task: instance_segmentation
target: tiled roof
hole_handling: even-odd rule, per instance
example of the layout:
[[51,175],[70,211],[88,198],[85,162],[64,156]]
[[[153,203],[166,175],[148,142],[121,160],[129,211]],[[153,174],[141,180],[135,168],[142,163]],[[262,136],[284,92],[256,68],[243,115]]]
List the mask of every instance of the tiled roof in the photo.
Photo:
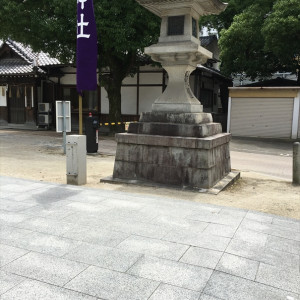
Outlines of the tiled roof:
[[28,46],[26,46],[18,42],[13,41],[11,40],[7,40],[6,43],[17,53],[28,62],[32,64],[35,60],[38,67],[39,66],[44,66],[55,65],[60,64],[59,60],[52,58],[47,54],[43,52],[37,52],[39,53],[33,52],[33,50]]
[[0,49],[5,43],[16,53],[21,57],[19,58],[6,58],[0,59],[0,75],[27,75],[31,74],[40,73],[40,74],[45,73],[40,67],[55,65],[59,65],[60,63],[58,59],[52,58],[47,54],[43,52],[36,53],[28,46],[26,46],[18,42],[13,41],[9,39],[4,42],[0,40]]
[[212,35],[208,36],[204,36],[200,37],[201,46],[204,47],[208,46],[209,45],[216,39],[217,39],[216,35]]
[[295,86],[299,86],[299,84],[298,82],[293,80],[289,80],[284,78],[276,77],[278,78],[262,81],[240,86],[243,87],[286,87]]
[[33,64],[30,64],[25,61],[21,59],[11,58],[13,59],[4,59],[0,60],[0,75],[18,75],[33,74],[37,72],[40,73],[46,73],[42,69],[38,67],[34,67]]
[[214,68],[202,65],[197,65],[197,69],[198,69],[209,72],[210,73],[212,73],[218,76],[228,80],[232,81],[232,79],[223,75],[220,71]]

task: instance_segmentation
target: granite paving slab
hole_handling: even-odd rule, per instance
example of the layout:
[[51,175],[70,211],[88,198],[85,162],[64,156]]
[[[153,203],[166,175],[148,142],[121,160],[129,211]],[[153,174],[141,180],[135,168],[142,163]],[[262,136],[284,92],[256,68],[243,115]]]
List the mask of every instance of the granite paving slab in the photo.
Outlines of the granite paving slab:
[[1,199],[0,205],[0,209],[3,210],[13,212],[20,212],[25,209],[30,208],[36,205],[36,204],[24,202],[21,202],[11,201],[7,199]]
[[1,230],[0,231],[0,243],[5,244],[11,245],[16,241],[20,240],[21,239],[27,235],[32,233],[33,231],[25,229],[17,228],[12,226],[0,225]]
[[277,288],[295,293],[300,294],[300,273],[299,269],[291,271],[281,267],[277,267],[261,263],[257,274],[256,281],[264,284],[272,286]]
[[19,248],[8,246],[9,245],[0,244],[0,267],[2,267],[10,262],[11,262],[20,257],[28,253],[30,251]]
[[0,298],[6,300],[38,300],[42,299],[77,300],[108,300],[113,299],[122,300],[300,300],[300,220],[291,219],[263,213],[163,197],[102,190],[85,187],[61,185],[0,176],[0,286]]
[[64,285],[88,267],[87,265],[80,263],[48,255],[37,253],[31,252],[12,262],[3,267],[2,270],[11,273],[52,284],[60,286]]
[[0,299],[3,299],[3,296],[1,296],[3,294],[11,289],[26,279],[24,277],[13,274],[6,272],[0,270],[0,295]]
[[270,248],[268,248],[264,245],[260,245],[256,243],[246,242],[239,239],[233,239],[230,243],[226,250],[226,254],[227,253],[239,256],[253,260],[276,266],[284,266],[290,269],[290,270],[295,269],[299,269],[299,265],[300,261],[299,255],[280,251]]
[[0,226],[7,226],[16,224],[30,218],[30,216],[22,213],[11,212],[3,210],[0,210]]
[[236,226],[231,226],[220,224],[212,224],[212,223],[208,225],[203,232],[205,234],[211,234],[219,236],[227,237],[232,238],[235,234],[238,227]]
[[10,242],[11,245],[31,251],[35,251],[41,253],[50,254],[54,256],[58,256],[59,257],[64,255],[81,244],[82,242],[53,235],[36,232],[32,233],[24,236],[23,238]]
[[204,294],[202,294],[199,299],[200,300],[226,300],[224,299],[218,298]]
[[148,299],[158,286],[159,282],[152,280],[141,278],[127,274],[117,272],[91,266],[68,283],[65,287],[74,290],[105,299],[128,300],[137,300]]
[[65,222],[64,220],[60,221],[42,217],[31,217],[31,218],[21,222],[13,226],[23,229],[25,229],[30,230],[42,233],[52,234],[53,235],[60,236],[62,235],[74,227],[75,225],[71,223]]
[[186,253],[184,254],[180,260],[181,262],[199,266],[207,268],[214,269],[217,265],[223,254],[223,252],[203,248],[195,247],[190,247]]
[[97,298],[91,296],[76,292],[52,285],[37,281],[33,280],[26,280],[19,284],[13,289],[1,296],[1,300],[12,300],[16,299],[29,300],[51,300],[55,299],[60,300],[75,300],[73,299],[82,300],[97,300]]
[[97,266],[120,272],[126,272],[142,255],[142,254],[125,250],[102,246],[83,242],[81,245],[74,249],[64,256],[64,258],[80,262]]
[[173,260],[179,260],[189,247],[189,246],[171,242],[163,241],[160,240],[137,236],[132,235],[118,245],[118,248],[145,254],[148,255]]
[[100,227],[89,227],[81,225],[78,225],[67,232],[62,236],[67,238],[72,239],[79,241],[83,241],[91,243],[99,244],[105,246],[113,247],[118,245],[119,244],[129,236],[130,234],[122,232],[104,229]]
[[290,237],[284,238],[273,236],[268,236],[268,238],[266,244],[265,243],[266,248],[269,248],[285,252],[298,255],[300,254],[300,241],[296,241],[289,239],[288,238]]
[[194,246],[219,251],[224,251],[227,247],[230,241],[230,238],[229,238],[218,236],[211,234],[207,234],[195,232],[188,230],[173,230],[164,237],[165,240]]
[[235,300],[284,300],[282,299],[298,300],[299,298],[297,294],[279,289],[263,284],[242,278],[219,272],[216,271],[211,277],[209,281],[204,290],[204,294],[206,294],[214,297],[226,300],[228,299]]
[[233,275],[247,279],[254,280],[255,280],[257,272],[258,272],[259,263],[260,262],[251,260],[241,257],[224,253],[216,268],[216,270]]
[[198,300],[201,293],[193,291],[173,286],[165,284],[161,284],[148,300]]
[[184,263],[167,260],[154,257],[142,257],[128,272],[128,273],[136,276],[160,281],[166,283],[195,291],[201,291],[205,286],[211,275],[213,271],[209,269],[196,266],[190,265]]

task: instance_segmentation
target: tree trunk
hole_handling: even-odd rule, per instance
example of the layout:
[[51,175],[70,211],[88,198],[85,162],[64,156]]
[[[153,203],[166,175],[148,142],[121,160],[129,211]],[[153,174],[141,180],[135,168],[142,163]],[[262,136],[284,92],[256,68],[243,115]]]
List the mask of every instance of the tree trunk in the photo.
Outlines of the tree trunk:
[[124,78],[130,74],[133,68],[136,64],[136,53],[134,52],[126,55],[122,57],[110,56],[106,57],[110,71],[111,72],[100,76],[101,83],[107,92],[109,101],[109,121],[112,123],[122,122],[121,115],[121,89]]
[[121,122],[121,87],[122,81],[111,80],[109,87],[108,85],[106,89],[106,90],[108,94],[109,104],[109,119],[110,123],[114,123]]

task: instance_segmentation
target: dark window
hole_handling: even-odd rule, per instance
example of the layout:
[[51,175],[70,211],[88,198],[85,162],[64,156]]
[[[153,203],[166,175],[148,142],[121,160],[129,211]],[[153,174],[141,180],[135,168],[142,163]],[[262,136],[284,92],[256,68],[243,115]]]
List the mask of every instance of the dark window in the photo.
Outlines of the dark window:
[[185,16],[170,16],[172,17],[168,17],[168,34],[169,36],[174,35],[183,35],[184,33],[184,22]]
[[204,89],[201,89],[200,92],[200,101],[203,106],[204,113],[205,112],[212,112],[213,110],[213,91]]
[[196,39],[197,37],[198,27],[196,19],[192,18],[192,34]]

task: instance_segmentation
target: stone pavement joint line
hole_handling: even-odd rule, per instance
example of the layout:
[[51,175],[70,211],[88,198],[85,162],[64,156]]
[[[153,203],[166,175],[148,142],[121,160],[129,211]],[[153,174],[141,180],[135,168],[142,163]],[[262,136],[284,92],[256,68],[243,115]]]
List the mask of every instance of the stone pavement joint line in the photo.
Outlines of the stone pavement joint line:
[[134,194],[81,187],[46,183],[0,176],[0,298],[4,300],[18,299],[27,300],[73,299],[97,300],[261,300],[300,300],[300,221],[262,213],[161,197]]

